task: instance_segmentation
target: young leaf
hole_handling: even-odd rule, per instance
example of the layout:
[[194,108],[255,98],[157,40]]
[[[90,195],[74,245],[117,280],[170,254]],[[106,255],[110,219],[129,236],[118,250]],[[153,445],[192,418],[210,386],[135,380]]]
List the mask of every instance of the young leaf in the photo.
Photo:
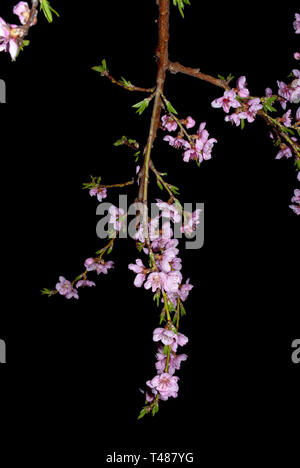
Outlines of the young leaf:
[[141,411],[137,419],[139,420],[140,419],[144,417],[148,412],[148,411],[145,406]]
[[149,99],[147,98],[135,104],[131,107],[138,109],[136,111],[140,116],[148,106],[149,104]]
[[101,63],[101,65],[96,66],[92,67],[92,71],[93,70],[102,74],[106,74],[108,71],[107,64],[105,59],[103,59]]
[[44,14],[46,18],[49,23],[53,22],[53,17],[52,13],[54,13],[58,18],[59,16],[59,15],[57,11],[52,8],[48,0],[40,0],[40,10],[43,11]]
[[177,115],[178,113],[174,108],[170,102],[166,100],[165,103],[166,101],[166,106],[168,111],[173,114]]

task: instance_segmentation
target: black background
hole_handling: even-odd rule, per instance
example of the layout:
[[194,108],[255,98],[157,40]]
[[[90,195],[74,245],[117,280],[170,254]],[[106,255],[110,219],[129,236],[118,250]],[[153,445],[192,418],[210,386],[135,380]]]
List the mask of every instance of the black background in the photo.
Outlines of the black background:
[[[19,434],[31,436],[25,451],[32,456],[37,443],[54,462],[60,447],[66,460],[72,455],[102,459],[110,449],[133,451],[154,448],[194,451],[200,461],[207,453],[213,461],[221,455],[224,461],[241,462],[236,448],[242,449],[245,457],[265,459],[284,452],[283,437],[287,435],[291,452],[293,432],[299,409],[299,367],[291,362],[291,342],[300,335],[299,303],[299,220],[288,207],[297,180],[291,160],[278,161],[265,124],[259,120],[242,130],[224,122],[224,113],[209,104],[223,92],[210,84],[186,76],[168,75],[165,92],[182,118],[191,115],[199,122],[206,121],[211,135],[217,139],[212,158],[200,167],[182,162],[180,154],[163,143],[161,131],[152,157],[158,169],[169,173],[169,181],[181,188],[182,202],[205,202],[205,243],[201,250],[183,252],[183,272],[195,286],[186,304],[188,312],[181,329],[190,339],[185,351],[190,355],[181,370],[179,399],[162,404],[158,416],[135,421],[144,400],[138,389],[153,375],[155,346],[150,339],[159,319],[150,294],[133,286],[134,276],[126,266],[139,256],[131,239],[118,241],[111,255],[116,267],[109,275],[97,278],[97,288],[81,290],[80,301],[40,297],[40,288],[55,286],[59,274],[71,279],[82,271],[83,261],[103,245],[95,233],[97,201],[80,188],[92,175],[100,175],[107,185],[131,179],[136,167],[130,151],[112,144],[124,134],[145,144],[151,110],[139,117],[130,106],[143,98],[143,94],[124,91],[90,69],[105,57],[113,76],[122,76],[140,86],[151,87],[155,84],[156,8],[155,1],[105,2],[91,5],[72,2],[53,3],[62,16],[49,26],[42,17],[30,33],[31,45],[12,63],[8,54],[1,54],[1,77],[7,84],[7,105],[1,106],[2,180],[2,294],[3,304],[0,320],[0,337],[7,340],[7,365],[0,368],[12,402],[8,406]],[[292,27],[297,3],[241,7],[240,1],[229,5],[201,4],[193,0],[184,21],[172,6],[171,16],[170,58],[213,75],[245,75],[252,95],[263,95],[267,85],[276,90],[276,79],[284,80],[297,64],[292,57],[300,43]],[[13,23],[11,2],[1,6],[1,16]],[[109,191],[109,201],[118,204],[118,193]],[[134,200],[137,186],[124,190]],[[156,198],[162,194],[152,183],[151,195]]]

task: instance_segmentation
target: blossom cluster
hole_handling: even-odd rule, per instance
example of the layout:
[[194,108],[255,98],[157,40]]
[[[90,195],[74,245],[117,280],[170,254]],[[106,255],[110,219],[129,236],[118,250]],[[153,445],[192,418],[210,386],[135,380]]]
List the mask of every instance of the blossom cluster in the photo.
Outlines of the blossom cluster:
[[[6,23],[0,16],[0,51],[4,51],[9,53],[12,59],[15,60],[18,54],[20,41],[24,35],[24,30],[22,26],[26,25],[30,18],[31,11],[27,2],[21,1],[13,7],[13,13],[18,16],[21,25],[12,24]],[[35,16],[30,25],[31,26],[36,23],[36,18]]]
[[216,99],[211,103],[212,107],[217,108],[222,108],[226,114],[229,114],[231,108],[235,109],[235,112],[229,115],[225,116],[225,121],[229,121],[239,127],[241,120],[246,120],[250,123],[254,121],[259,110],[263,108],[260,98],[255,97],[255,98],[250,97],[250,93],[246,85],[246,76],[240,76],[237,81],[237,87],[233,89],[227,90],[224,93],[222,97]]
[[159,327],[154,330],[153,335],[153,342],[160,342],[156,355],[157,361],[155,365],[157,372],[156,376],[146,382],[147,388],[145,394],[146,398],[146,402],[150,403],[159,399],[166,401],[169,397],[177,398],[178,394],[178,377],[174,375],[175,371],[180,369],[181,362],[187,359],[187,354],[177,354],[177,350],[178,346],[183,346],[188,342],[188,338],[184,335],[176,331],[176,329],[164,328]]
[[78,288],[83,287],[91,287],[97,285],[92,281],[87,280],[87,273],[91,271],[95,271],[99,275],[100,273],[107,274],[109,269],[114,268],[114,261],[109,261],[105,262],[104,260],[97,258],[90,258],[85,259],[84,265],[86,269],[85,272],[79,275],[78,281],[71,282],[67,280],[62,276],[59,277],[59,281],[56,285],[56,289],[55,291],[69,299],[73,298],[78,299]]
[[199,127],[197,133],[189,135],[185,129],[189,129],[195,126],[195,120],[189,116],[185,119],[181,120],[176,119],[172,116],[164,115],[162,118],[162,130],[176,131],[179,125],[179,131],[176,137],[171,135],[167,135],[162,139],[167,142],[176,149],[183,149],[183,161],[188,162],[194,160],[200,163],[204,160],[208,160],[211,159],[211,154],[213,146],[217,141],[215,138],[209,138],[209,132],[205,129],[206,123],[202,122]]

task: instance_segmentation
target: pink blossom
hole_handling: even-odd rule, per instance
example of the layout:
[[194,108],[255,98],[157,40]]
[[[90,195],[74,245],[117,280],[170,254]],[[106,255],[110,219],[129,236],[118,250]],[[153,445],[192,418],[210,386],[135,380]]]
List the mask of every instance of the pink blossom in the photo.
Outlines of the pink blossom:
[[188,149],[184,153],[184,157],[183,159],[186,163],[190,160],[197,160],[201,163],[203,160],[207,160],[211,158],[211,153],[214,143],[218,141],[214,138],[208,139],[209,135],[208,131],[205,129],[206,123],[202,122],[199,127],[196,135],[191,136],[194,140],[194,144]]
[[275,158],[276,159],[281,159],[283,157],[290,158],[292,157],[292,153],[290,148],[285,145],[283,147],[278,153]]
[[289,110],[283,115],[282,120],[283,118],[283,124],[284,122],[285,127],[290,127],[292,122],[291,119],[291,110]]
[[89,287],[96,286],[96,284],[94,282],[86,280],[79,280],[76,284],[76,288],[83,287]]
[[18,25],[11,25],[7,23],[0,17],[0,52],[3,51],[9,52],[13,61],[15,60],[19,50],[18,43],[19,32],[20,32]]
[[295,203],[300,204],[300,191],[299,189],[295,189],[294,191],[294,195],[291,200],[291,201]]
[[13,9],[13,13],[17,15],[22,25],[25,25],[29,19],[30,15],[30,9],[27,2],[21,1],[16,5],[15,5]]
[[168,142],[170,146],[171,146],[177,149],[182,148],[187,148],[190,146],[188,142],[182,138],[178,137],[176,137],[176,138],[170,135],[166,135],[163,139],[163,140]]
[[67,280],[62,276],[59,276],[59,283],[56,284],[56,289],[59,293],[59,294],[64,296],[68,299],[72,298],[73,297],[77,299],[79,298],[77,290],[74,288],[72,286],[71,282]]
[[93,187],[95,188],[90,189],[89,193],[91,197],[97,195],[97,198],[100,203],[104,198],[108,197],[107,196],[107,189],[105,188]]
[[185,120],[185,125],[187,129],[194,127],[195,123],[195,120],[190,116],[188,116]]
[[179,379],[177,376],[173,376],[168,373],[163,373],[156,376],[150,381],[147,382],[147,385],[151,388],[155,389],[160,395],[161,399],[166,400],[170,397],[176,398],[178,395],[178,390],[179,388],[177,383]]
[[165,289],[165,286],[167,277],[166,273],[162,272],[154,272],[150,273],[144,285],[145,289],[149,289],[152,288],[152,292],[154,292],[158,289]]
[[159,199],[157,199],[157,203],[156,204],[161,211],[162,213],[161,212],[162,217],[169,218],[174,222],[179,222],[181,218],[181,217],[175,204],[170,204]]
[[296,60],[300,60],[300,53],[299,52],[295,52],[294,55],[293,55]]
[[162,256],[162,258],[160,262],[160,266],[162,270],[163,271],[167,273],[171,271],[171,267],[170,264],[175,258],[179,252],[178,249],[174,248],[170,248],[165,250]]
[[297,178],[299,182],[300,180],[300,170],[297,175]]
[[240,106],[240,104],[236,99],[236,93],[232,90],[227,90],[222,97],[216,99],[211,103],[212,107],[217,108],[223,108],[224,112],[229,113],[229,111],[231,107],[236,108]]
[[246,86],[246,78],[245,76],[241,76],[237,81],[237,83],[238,95],[243,98],[245,98],[249,96],[249,91]]
[[265,92],[266,97],[270,97],[274,94],[273,93],[271,88],[267,88],[266,87]]
[[180,333],[179,332],[176,336],[175,334],[175,338],[171,344],[172,345],[170,345],[173,352],[176,352],[177,350],[178,344],[179,346],[183,346],[188,342],[188,338],[184,335]]
[[87,269],[92,266],[95,262],[95,259],[93,258],[87,258],[84,263],[84,264]]
[[190,279],[187,279],[186,283],[181,285],[180,290],[179,288],[178,294],[182,302],[184,302],[187,298],[189,294],[189,292],[193,287],[193,285],[189,283]]
[[182,274],[179,272],[181,271],[170,271],[166,276],[166,278],[164,282],[164,288],[166,292],[175,293],[173,292],[178,292],[178,289],[180,284],[182,280]]
[[297,123],[300,119],[300,108],[299,106],[296,112],[296,116],[295,116]]
[[134,271],[137,275],[134,281],[134,285],[137,287],[141,287],[143,284],[146,278],[145,270],[146,270],[145,266],[143,264],[142,260],[138,259],[136,259],[136,264],[129,264],[128,267],[130,270]]
[[[184,354],[177,355],[171,352],[170,355],[168,367],[168,372],[171,376],[172,375],[176,372],[175,371],[180,369],[181,362],[186,360],[188,355]],[[162,346],[159,346],[158,351],[156,355],[157,361],[155,365],[158,374],[164,373],[166,368],[167,361],[167,357],[164,353],[164,350]]]
[[[100,262],[95,259],[93,259],[90,258],[85,261],[85,266],[88,272],[89,271],[96,271],[99,276],[100,273],[107,274],[108,272],[108,270],[114,267],[114,263],[113,261],[109,261],[105,262],[103,260],[101,261]],[[92,261],[93,260],[93,264]]]
[[201,209],[197,209],[192,213],[184,211],[184,223],[182,227],[181,226],[181,231],[182,233],[191,234],[196,230],[196,226],[200,223],[199,217],[200,215]]
[[174,331],[164,328],[159,328],[156,328],[153,333],[153,341],[156,342],[160,341],[165,345],[171,345],[176,338],[177,336],[174,332]]
[[110,218],[109,222],[114,225],[113,226],[116,231],[120,231],[122,223],[120,220],[120,217],[124,215],[124,211],[121,207],[119,210],[116,206],[112,205],[109,207]]
[[296,34],[300,34],[300,14],[296,13],[295,16],[295,21],[293,22],[293,26],[295,30]]
[[176,130],[178,125],[177,124],[175,120],[171,117],[167,115],[163,115],[161,121],[162,119],[162,126],[164,130],[173,131],[175,131]]

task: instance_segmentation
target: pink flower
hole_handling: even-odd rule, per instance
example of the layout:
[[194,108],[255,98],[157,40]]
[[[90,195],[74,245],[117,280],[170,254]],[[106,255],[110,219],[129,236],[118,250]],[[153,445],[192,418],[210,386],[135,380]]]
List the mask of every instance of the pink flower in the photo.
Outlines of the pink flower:
[[109,261],[105,262],[102,260],[101,262],[97,261],[97,259],[88,258],[85,262],[85,266],[88,272],[89,271],[96,271],[99,276],[100,273],[107,274],[108,270],[114,267],[114,263],[113,261]]
[[161,121],[162,119],[162,126],[164,130],[173,131],[175,131],[176,130],[178,125],[177,124],[175,120],[171,117],[167,115],[163,115]]
[[297,123],[300,119],[300,108],[299,106],[296,112],[296,116],[295,116]]
[[161,211],[162,213],[161,212],[162,217],[169,218],[174,222],[179,222],[181,218],[181,217],[175,204],[170,204],[159,199],[157,199],[157,203],[156,204]]
[[16,5],[15,5],[13,9],[13,13],[17,15],[22,25],[25,25],[29,19],[30,15],[30,9],[27,2],[21,1]]
[[178,292],[178,289],[180,284],[182,280],[182,274],[179,272],[181,271],[170,271],[166,276],[166,278],[164,282],[164,288],[167,293],[169,292],[172,293]]
[[159,328],[161,327],[157,328],[156,328],[153,333],[153,341],[156,342],[160,341],[165,345],[171,345],[176,338],[177,336],[173,331],[165,328]]
[[89,287],[96,286],[96,284],[94,282],[86,280],[79,280],[76,284],[76,288],[83,287]]
[[84,264],[87,269],[91,267],[95,262],[95,259],[93,258],[89,258],[85,260]]
[[176,398],[178,395],[178,383],[179,377],[173,376],[168,373],[163,373],[154,377],[152,380],[147,382],[147,385],[151,388],[155,389],[160,395],[161,399],[166,400],[170,397]]
[[291,201],[295,203],[300,204],[300,191],[299,189],[295,189],[294,191],[294,195],[291,200]]
[[106,262],[100,263],[96,263],[95,265],[95,269],[98,275],[101,273],[106,274],[107,274],[109,269],[114,268],[114,262],[112,261],[108,261]]
[[223,108],[224,112],[229,113],[229,111],[231,107],[236,108],[240,106],[240,104],[236,99],[236,93],[232,90],[228,90],[230,91],[225,91],[223,96],[214,100],[211,104],[213,108]]
[[79,298],[77,290],[74,288],[72,286],[71,282],[67,280],[62,276],[60,276],[59,279],[59,283],[56,284],[56,289],[59,293],[59,294],[64,296],[68,299],[72,298],[73,297],[77,299]]
[[143,284],[146,278],[146,274],[144,272],[146,269],[144,265],[143,264],[142,260],[138,259],[136,259],[136,264],[129,264],[128,267],[130,270],[134,271],[137,275],[134,281],[134,285],[137,287],[141,287]]
[[[181,362],[186,360],[188,355],[184,354],[176,355],[175,354],[171,352],[168,367],[168,372],[171,376],[172,375],[176,372],[175,371],[180,369]],[[156,355],[157,361],[155,365],[158,374],[164,373],[166,368],[167,358],[165,354],[164,355],[164,350],[162,346],[159,346],[158,351]]]
[[120,231],[122,223],[120,220],[120,217],[124,215],[124,211],[121,207],[119,210],[116,206],[112,205],[109,209],[110,216],[110,220],[109,222],[114,225],[113,226],[116,231]]
[[195,123],[195,120],[190,116],[188,116],[185,120],[185,125],[187,129],[194,127]]
[[97,198],[99,202],[102,202],[103,199],[107,197],[107,189],[105,188],[93,187],[95,188],[90,189],[89,193],[91,197],[97,195]]
[[179,346],[183,346],[188,342],[188,338],[184,335],[180,333],[179,332],[176,336],[175,334],[175,338],[171,344],[172,345],[170,345],[173,352],[176,352],[177,350],[178,344]]
[[187,148],[190,146],[188,142],[182,138],[178,137],[176,137],[176,138],[170,135],[166,135],[163,139],[163,140],[168,142],[170,146],[172,146],[177,149],[182,148]]
[[290,127],[292,122],[291,119],[291,110],[289,110],[283,115],[282,120],[283,118],[283,124],[284,122],[285,127]]
[[290,148],[285,145],[284,145],[280,151],[278,153],[275,158],[276,159],[281,159],[283,157],[290,158],[292,157],[292,153]]
[[171,271],[171,267],[170,264],[175,258],[179,252],[178,249],[174,248],[170,248],[165,250],[162,256],[162,258],[160,262],[160,266],[162,270],[163,271],[167,273]]
[[187,298],[189,294],[189,292],[193,287],[193,285],[188,283],[191,280],[187,279],[186,283],[181,285],[180,290],[179,288],[178,294],[182,302],[184,302]]
[[300,14],[296,13],[295,16],[295,21],[293,22],[293,26],[295,30],[296,34],[300,34]]
[[9,52],[13,61],[15,60],[19,49],[17,40],[18,41],[20,30],[17,25],[11,25],[7,23],[0,17],[0,52],[3,51]]
[[239,96],[245,98],[249,96],[249,91],[246,87],[246,78],[245,76],[241,76],[237,81],[237,85],[238,93]]
[[294,55],[293,55],[296,60],[300,60],[300,53],[299,52],[295,52]]
[[154,272],[150,273],[144,285],[145,289],[149,289],[152,288],[152,292],[154,292],[158,289],[165,289],[165,285],[167,276],[166,273],[162,272]]
[[300,170],[297,175],[297,178],[299,182],[300,180]]

